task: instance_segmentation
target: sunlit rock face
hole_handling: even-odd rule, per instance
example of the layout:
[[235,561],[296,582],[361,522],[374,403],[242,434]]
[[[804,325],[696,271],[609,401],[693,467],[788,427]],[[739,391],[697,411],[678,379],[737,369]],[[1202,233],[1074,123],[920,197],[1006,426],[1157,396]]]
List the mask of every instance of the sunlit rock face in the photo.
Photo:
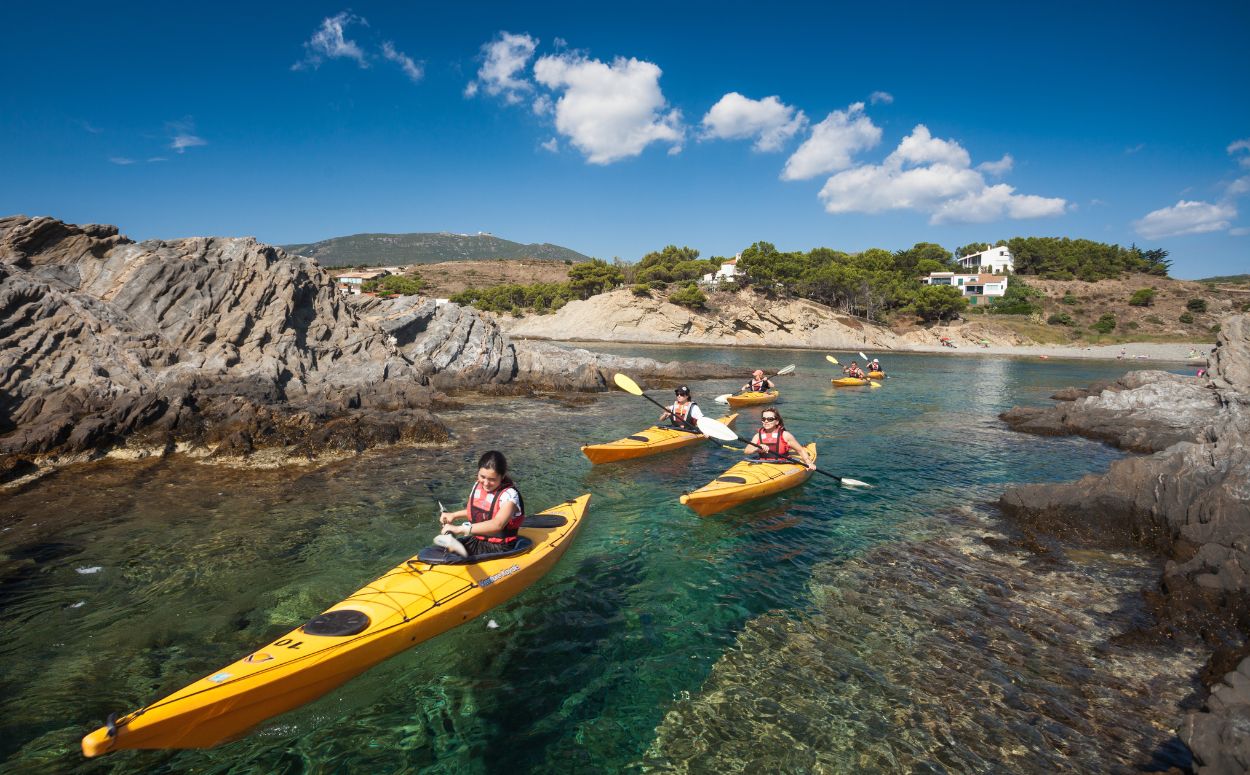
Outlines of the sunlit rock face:
[[[1064,393],[1065,403],[1045,409],[1013,409],[1001,417],[1018,430],[1047,434],[1077,433],[1152,455],[1130,457],[1112,464],[1106,474],[1089,476],[1074,484],[1030,485],[1007,489],[1000,501],[1003,512],[1031,530],[1105,546],[1136,544],[1159,550],[1168,560],[1161,583],[1148,596],[1163,629],[1176,629],[1203,638],[1214,652],[1202,676],[1208,685],[1224,678],[1228,697],[1240,697],[1247,680],[1235,670],[1250,649],[1250,315],[1224,319],[1207,378],[1180,377],[1162,372],[1135,372],[1090,394]],[[1215,772],[1245,771],[1250,762],[1250,702],[1220,700],[1213,694],[1207,711],[1185,722],[1186,741],[1193,747],[1198,764]]]

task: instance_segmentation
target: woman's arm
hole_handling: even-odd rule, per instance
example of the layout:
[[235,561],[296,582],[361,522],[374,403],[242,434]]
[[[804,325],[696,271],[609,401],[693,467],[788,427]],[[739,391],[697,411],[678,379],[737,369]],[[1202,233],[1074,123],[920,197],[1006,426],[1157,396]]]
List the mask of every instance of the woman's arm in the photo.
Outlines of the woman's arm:
[[464,509],[452,512],[442,512],[440,515],[440,522],[445,525],[449,524],[457,519],[467,519],[469,514],[467,507]]
[[799,444],[797,440],[789,431],[784,431],[784,437],[787,445],[794,449],[796,453],[805,466],[810,470],[814,470],[816,465],[812,462],[805,448]]
[[748,455],[754,454],[762,449],[759,445],[758,433],[752,436],[751,442],[745,447],[744,452]]
[[510,501],[504,501],[499,504],[494,517],[488,521],[463,525],[447,525],[442,532],[455,533],[463,536],[474,535],[497,535],[502,532],[507,523],[512,517],[516,510],[516,505]]

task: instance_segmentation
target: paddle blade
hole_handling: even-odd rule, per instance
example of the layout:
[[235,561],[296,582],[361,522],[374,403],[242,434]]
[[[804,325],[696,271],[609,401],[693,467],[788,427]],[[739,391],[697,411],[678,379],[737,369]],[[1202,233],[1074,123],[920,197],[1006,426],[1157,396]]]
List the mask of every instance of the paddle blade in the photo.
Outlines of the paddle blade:
[[866,361],[868,360],[868,357],[861,351],[857,354],[861,357],[860,358]]
[[715,403],[724,404],[728,404],[728,398],[735,394],[729,393],[731,394],[723,394],[718,396],[713,399]]
[[863,487],[868,488],[873,486],[869,483],[858,480],[845,477],[841,477],[840,483],[844,486],[855,487]]
[[881,387],[881,383],[871,380],[869,380],[871,388],[877,388]]
[[637,383],[627,376],[621,373],[616,373],[613,378],[614,382],[618,387],[626,392],[639,396],[643,395],[643,391]]
[[777,372],[775,376],[781,376],[789,374],[796,370],[796,364],[790,364]]
[[738,440],[736,433],[724,424],[716,420],[704,416],[697,420],[697,425],[701,433],[712,438],[723,441],[734,441]]
[[826,360],[835,365],[840,365],[837,359],[830,355],[826,355]]

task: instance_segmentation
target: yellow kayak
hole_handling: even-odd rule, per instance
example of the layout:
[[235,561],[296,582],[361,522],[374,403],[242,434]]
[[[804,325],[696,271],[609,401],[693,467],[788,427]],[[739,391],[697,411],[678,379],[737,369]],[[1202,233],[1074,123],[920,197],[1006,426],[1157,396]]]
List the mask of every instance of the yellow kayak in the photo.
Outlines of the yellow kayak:
[[831,384],[838,387],[857,386],[869,385],[869,380],[849,377],[831,379]]
[[437,547],[429,547],[302,626],[217,671],[156,702],[111,721],[82,739],[82,751],[88,758],[123,749],[205,748],[239,737],[260,722],[314,700],[385,659],[467,621],[517,595],[548,572],[562,556],[582,524],[590,495],[586,494],[525,519],[517,551],[470,564],[448,563],[459,559]]
[[776,400],[780,391],[775,389],[765,392],[750,391],[729,396],[725,399],[731,408],[735,408],[770,403]]
[[[625,438],[610,443],[582,446],[581,450],[592,464],[613,462],[657,454],[692,445],[706,439],[705,435],[668,426],[657,425]],[[736,413],[719,419],[720,423],[732,427],[738,415]]]
[[866,376],[872,379],[881,379],[886,376],[884,372],[880,371],[869,371]]
[[[806,481],[812,472],[800,464],[759,462],[744,460],[734,465],[713,481],[694,491],[680,497],[680,502],[702,516],[714,514],[744,502],[776,493],[796,486]],[[805,447],[810,459],[816,461],[816,447],[814,443]]]

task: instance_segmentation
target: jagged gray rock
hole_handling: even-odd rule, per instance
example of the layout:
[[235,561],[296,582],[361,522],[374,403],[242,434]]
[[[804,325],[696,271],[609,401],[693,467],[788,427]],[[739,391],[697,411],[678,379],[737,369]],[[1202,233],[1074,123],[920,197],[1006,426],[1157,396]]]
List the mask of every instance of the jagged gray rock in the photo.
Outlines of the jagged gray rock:
[[[1031,485],[1009,488],[998,501],[1004,513],[1026,527],[1075,540],[1105,544],[1130,543],[1152,547],[1169,558],[1159,589],[1148,594],[1164,627],[1186,630],[1204,638],[1214,650],[1205,675],[1214,680],[1243,659],[1250,648],[1250,345],[1248,315],[1223,320],[1209,379],[1179,377],[1162,372],[1135,372],[1089,396],[1065,391],[1067,403],[1040,410],[1013,409],[1001,417],[1018,430],[1047,434],[1076,433],[1154,455],[1130,457],[1113,463],[1106,474],[1087,476],[1075,484]],[[1189,716],[1181,735],[1199,759],[1199,773],[1246,772],[1250,759],[1250,705],[1243,694],[1247,676],[1234,671],[1223,680],[1237,691],[1238,702],[1227,701],[1224,690],[1214,690],[1205,712]]]

